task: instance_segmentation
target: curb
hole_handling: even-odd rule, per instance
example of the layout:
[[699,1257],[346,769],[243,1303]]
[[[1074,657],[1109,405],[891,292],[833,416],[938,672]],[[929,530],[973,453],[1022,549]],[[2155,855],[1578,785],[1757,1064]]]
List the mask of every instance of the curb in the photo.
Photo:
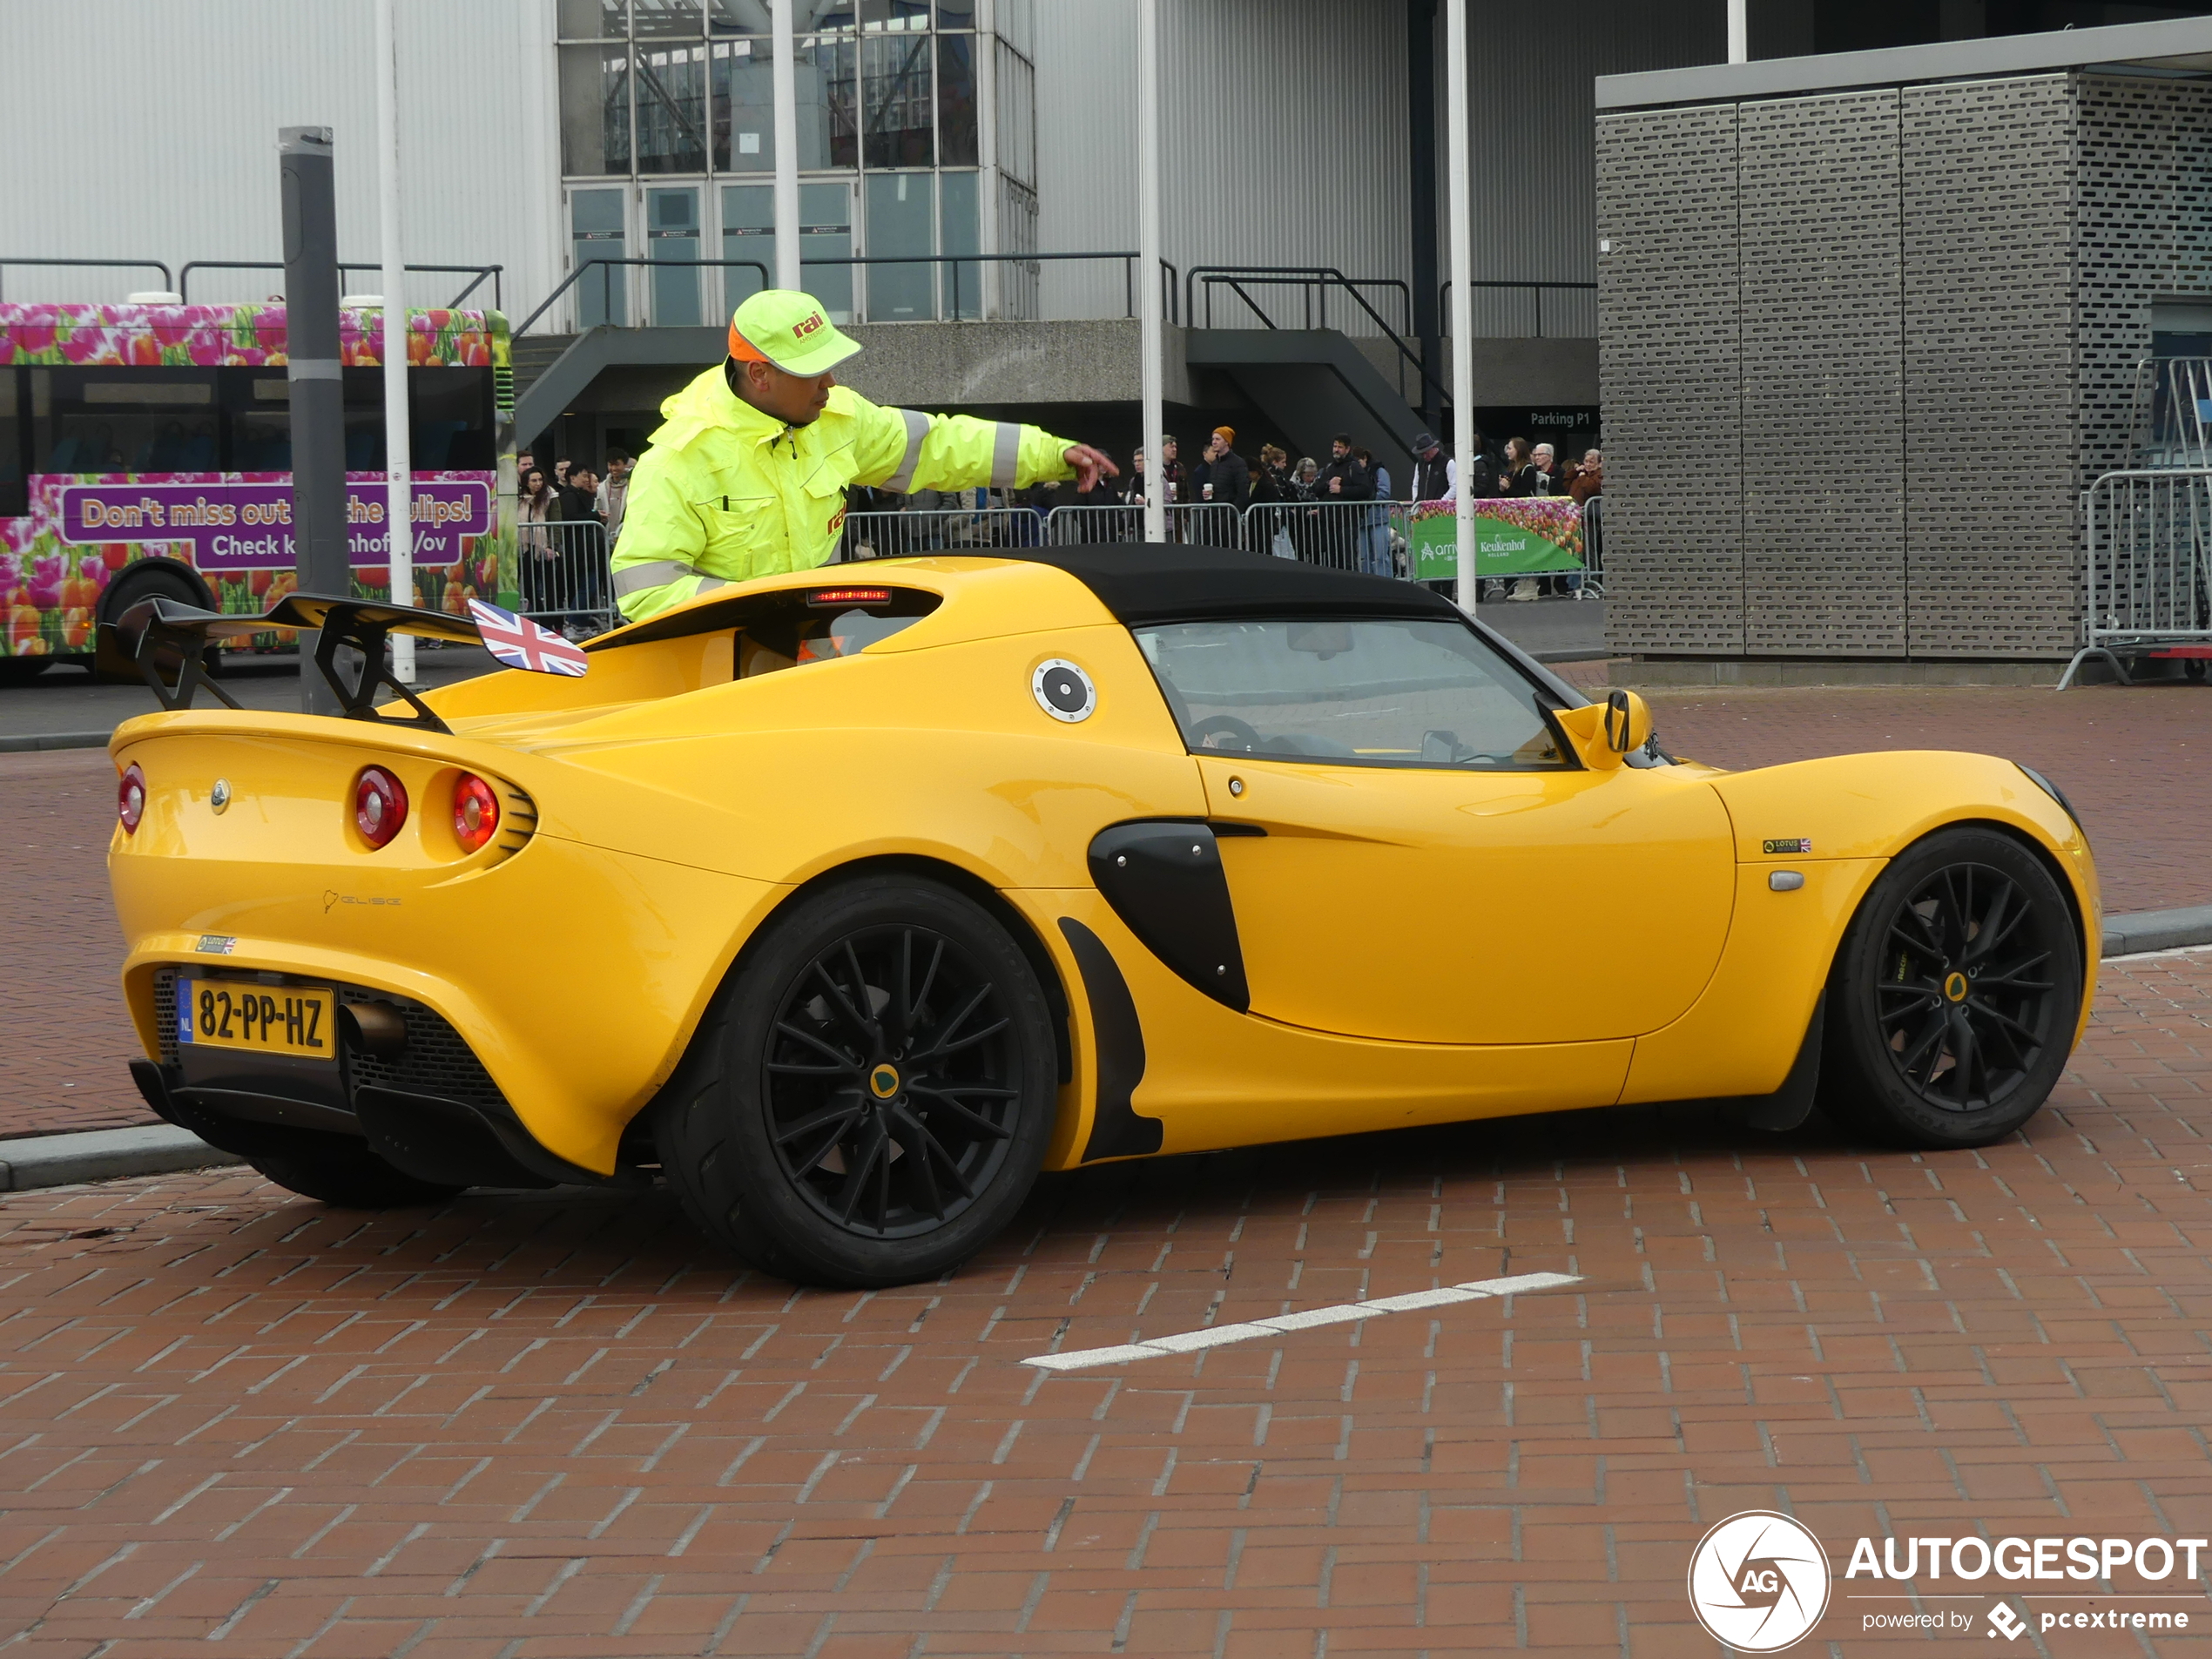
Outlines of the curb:
[[19,1191],[118,1178],[239,1164],[244,1160],[211,1146],[186,1130],[165,1123],[35,1136],[0,1142],[0,1191]]
[[2212,944],[2212,906],[2200,906],[2106,917],[2102,941],[2102,956],[2109,957]]
[[0,737],[0,753],[94,748],[105,748],[111,734],[106,732],[49,733]]

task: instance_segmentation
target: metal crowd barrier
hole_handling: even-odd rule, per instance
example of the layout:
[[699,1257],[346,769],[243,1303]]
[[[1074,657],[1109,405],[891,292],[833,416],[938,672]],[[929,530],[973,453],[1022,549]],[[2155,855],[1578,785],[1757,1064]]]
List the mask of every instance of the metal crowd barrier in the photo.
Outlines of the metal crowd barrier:
[[[1143,541],[1144,534],[1144,509],[1140,503],[1111,506],[1068,506],[1053,509],[1048,525],[1048,541],[1055,546]],[[1170,503],[1165,507],[1166,536],[1170,543],[1237,548],[1245,545],[1238,509],[1227,502]]]
[[[1166,510],[1170,543],[1241,549],[1338,570],[1416,579],[1410,536],[1412,503],[1394,501],[1259,502],[1241,509],[1227,503],[1170,504]],[[835,557],[840,562],[935,553],[958,554],[1001,549],[1137,542],[1143,535],[1143,509],[1138,505],[1057,507],[1042,513],[1031,507],[966,508],[847,513]],[[604,529],[595,521],[518,525],[517,556],[524,613],[550,626],[597,632],[617,624]],[[1580,571],[1548,573],[1540,580],[1549,591],[1596,598],[1603,583],[1602,496],[1583,504],[1584,565]],[[2212,525],[2212,469],[2196,475],[2201,517]],[[1514,578],[1485,579],[1484,599],[1505,597]],[[2200,541],[2195,578],[2202,593],[2205,567]],[[2171,481],[2183,475],[2163,472],[2122,476]]]
[[617,621],[604,526],[592,519],[574,522],[522,523],[517,527],[516,564],[523,614],[547,626],[580,636],[604,631]]
[[2212,467],[2114,470],[2098,478],[2086,494],[2084,521],[2085,605],[2082,644],[2058,685],[2065,690],[2087,659],[2100,658],[2111,665],[2123,685],[2129,681],[2128,659],[2164,654],[2188,658],[2199,665],[2212,655]]
[[1383,501],[1255,503],[1246,509],[1244,545],[1248,550],[1339,570],[1400,577],[1412,575],[1408,542],[1408,503]]
[[1042,545],[1046,542],[1046,516],[1029,507],[925,509],[904,512],[874,511],[846,514],[838,557],[844,560]]

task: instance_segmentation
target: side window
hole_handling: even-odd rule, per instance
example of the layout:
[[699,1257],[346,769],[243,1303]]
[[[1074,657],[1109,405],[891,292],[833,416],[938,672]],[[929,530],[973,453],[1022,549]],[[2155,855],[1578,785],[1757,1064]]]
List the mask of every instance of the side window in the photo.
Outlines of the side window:
[[1193,752],[1233,752],[1350,765],[1525,771],[1565,769],[1574,765],[1543,711],[1536,688],[1469,629],[1449,621],[1358,618],[1167,624],[1133,630]]
[[204,473],[219,469],[216,370],[188,368],[59,368],[44,370],[44,408],[39,410],[34,469],[44,474]]

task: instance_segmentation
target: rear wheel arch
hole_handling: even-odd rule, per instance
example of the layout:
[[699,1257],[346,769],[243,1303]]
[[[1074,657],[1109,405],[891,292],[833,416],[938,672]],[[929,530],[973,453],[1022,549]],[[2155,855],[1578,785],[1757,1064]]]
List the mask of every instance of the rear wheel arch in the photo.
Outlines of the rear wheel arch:
[[731,984],[744,971],[776,921],[797,903],[828,889],[873,876],[902,874],[945,886],[979,905],[1007,934],[1027,959],[1051,1012],[1058,1081],[1063,1085],[1074,1080],[1072,1011],[1064,974],[1028,918],[987,881],[951,861],[915,854],[888,854],[860,859],[830,868],[786,890],[772,907],[756,919],[700,1006],[700,1014],[685,1038],[684,1050],[668,1080],[642,1103],[630,1122],[632,1130],[643,1130],[651,1123],[657,1103],[666,1091],[685,1086],[695,1053],[703,1041],[711,1041],[712,1013]]

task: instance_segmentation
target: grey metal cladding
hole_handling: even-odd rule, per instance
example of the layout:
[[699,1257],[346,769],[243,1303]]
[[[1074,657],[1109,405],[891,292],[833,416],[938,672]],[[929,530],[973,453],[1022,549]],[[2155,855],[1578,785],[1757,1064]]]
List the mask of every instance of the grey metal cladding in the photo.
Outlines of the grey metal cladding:
[[1630,653],[1738,655],[1743,648],[1741,431],[1737,265],[1737,112],[1733,105],[1605,117],[1597,121],[1598,186],[1599,282],[1601,398],[1606,411],[1608,638],[1609,649]]
[[2064,73],[2012,78],[1905,87],[1902,91],[1904,423],[1909,651],[1914,658],[2064,656],[2074,647],[2079,606],[2072,245],[2073,91]]
[[2150,303],[2157,297],[2212,299],[2212,90],[2195,83],[2083,72],[2072,77],[2076,109],[2080,206],[2074,229],[2074,259],[2077,273],[2080,489],[2131,458],[2134,364],[2152,351]]
[[1744,471],[1756,480],[1744,507],[1744,647],[1746,655],[1901,657],[1906,652],[1902,407],[1898,92],[1884,89],[1740,105]]

